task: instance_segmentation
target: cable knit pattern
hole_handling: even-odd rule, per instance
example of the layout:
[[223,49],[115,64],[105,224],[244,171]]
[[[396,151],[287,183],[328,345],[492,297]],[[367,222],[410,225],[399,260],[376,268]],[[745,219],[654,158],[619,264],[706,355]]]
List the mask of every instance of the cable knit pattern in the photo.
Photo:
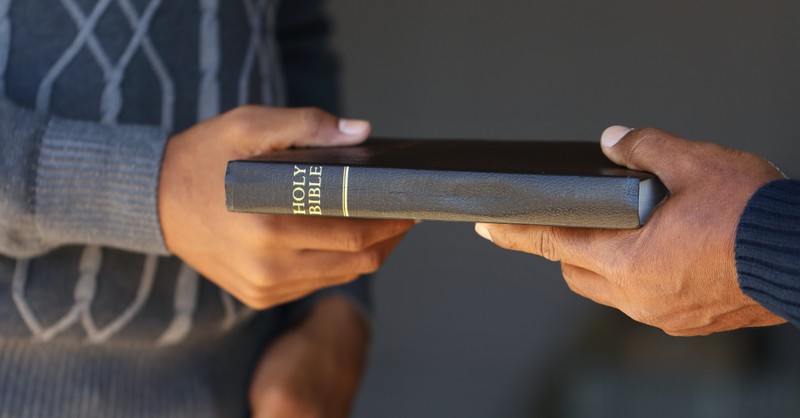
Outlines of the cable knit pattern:
[[5,96],[5,73],[9,56],[10,49],[11,23],[8,14],[11,3],[11,0],[0,0],[0,97]]
[[[296,94],[286,96],[296,105],[332,104],[335,98],[324,31],[305,29],[325,26],[317,0],[292,0],[286,41],[290,52],[278,50],[277,0],[0,0],[0,173],[0,341],[0,417],[247,417],[246,397],[250,375],[266,344],[314,303],[313,298],[260,313],[251,310],[174,257],[167,257],[157,213],[158,175],[167,136],[243,103],[284,104],[280,58],[287,52],[294,78],[287,77]],[[341,289],[331,289],[316,296],[344,292],[360,307],[366,302],[363,281]]]
[[737,232],[735,250],[740,287],[746,294],[774,313],[792,322],[795,326],[800,327],[800,181],[792,180],[778,180],[763,186],[749,201],[741,217]]
[[220,100],[218,77],[221,55],[219,33],[219,24],[217,14],[220,0],[200,0],[201,13],[200,28],[200,42],[199,61],[201,77],[198,106],[198,120],[200,121],[208,119],[219,114]]

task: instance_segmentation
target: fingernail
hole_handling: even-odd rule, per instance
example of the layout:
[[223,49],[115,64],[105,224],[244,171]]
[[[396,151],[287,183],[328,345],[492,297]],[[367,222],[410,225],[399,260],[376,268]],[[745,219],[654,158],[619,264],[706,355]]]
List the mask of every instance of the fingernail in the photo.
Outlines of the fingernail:
[[343,118],[339,120],[339,130],[342,134],[353,136],[360,136],[368,134],[371,127],[370,122],[365,120],[349,119],[345,119]]
[[601,137],[601,143],[603,147],[610,148],[617,144],[627,133],[634,129],[623,126],[617,125],[606,128]]
[[481,224],[476,224],[475,226],[475,230],[477,234],[486,239],[492,242],[494,242],[493,241],[490,234],[488,229],[485,225]]

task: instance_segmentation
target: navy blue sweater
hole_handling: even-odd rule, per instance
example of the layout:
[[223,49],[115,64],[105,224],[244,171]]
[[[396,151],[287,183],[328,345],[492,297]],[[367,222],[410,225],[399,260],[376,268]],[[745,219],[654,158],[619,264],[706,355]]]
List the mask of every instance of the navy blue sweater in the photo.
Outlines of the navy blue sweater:
[[757,191],[748,203],[741,217],[736,236],[735,255],[740,287],[749,296],[774,313],[788,320],[796,326],[800,328],[800,180],[780,180],[769,183]]
[[0,417],[118,418],[131,417],[232,418],[249,416],[247,396],[253,370],[267,345],[325,294],[339,293],[363,308],[366,302],[365,282],[361,281],[269,310],[254,312],[166,251],[157,212],[158,180],[164,147],[170,135],[242,104],[311,105],[336,110],[335,60],[328,47],[328,25],[320,0],[199,0],[0,0]]

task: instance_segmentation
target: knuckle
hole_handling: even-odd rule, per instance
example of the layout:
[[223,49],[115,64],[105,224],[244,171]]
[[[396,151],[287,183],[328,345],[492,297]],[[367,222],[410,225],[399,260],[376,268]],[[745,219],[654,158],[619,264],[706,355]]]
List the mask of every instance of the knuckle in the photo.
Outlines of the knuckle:
[[256,128],[256,124],[260,119],[259,114],[262,108],[252,105],[246,105],[235,108],[226,114],[226,125],[229,134],[237,136],[247,135],[253,132]]
[[561,269],[562,275],[566,282],[569,288],[574,291],[573,285],[575,277],[575,272],[574,268],[569,265],[561,263]]
[[660,141],[667,137],[672,135],[665,131],[661,129],[650,127],[645,127],[647,128],[637,129],[632,132],[633,136],[633,139],[637,140],[637,142],[646,141]]
[[575,280],[573,275],[568,271],[570,270],[564,271],[562,268],[562,275],[564,278],[566,283],[569,290],[578,295],[585,296],[584,292],[582,290]]
[[569,290],[573,293],[578,294],[576,295],[584,296],[579,287],[575,285],[576,284],[565,276],[565,281]]
[[267,287],[285,278],[285,275],[281,266],[276,262],[269,260],[263,260],[265,261],[258,262],[249,275],[250,283],[252,283],[251,289],[261,291],[265,287]]
[[246,278],[244,283],[240,287],[237,297],[241,302],[251,308],[259,310],[270,308],[282,302],[285,289],[283,285],[268,277],[274,273],[270,272],[264,273],[262,271],[262,275]]
[[414,221],[391,220],[384,223],[381,223],[380,226],[374,229],[375,233],[374,234],[376,239],[379,237],[387,239],[401,235],[405,233],[415,226]]
[[348,275],[335,278],[331,280],[330,285],[333,286],[337,286],[346,284],[351,282],[359,278],[360,274],[354,274],[352,275]]
[[514,239],[515,235],[508,225],[488,225],[487,228],[489,232],[491,239],[494,244],[506,249],[519,251],[524,245],[519,243],[519,239]]
[[254,297],[241,300],[241,302],[250,308],[256,310],[264,310],[272,307],[272,303],[267,298],[261,297]]
[[251,308],[256,309],[266,309],[267,301],[264,296],[264,292],[261,291],[258,286],[251,284],[245,284],[240,290],[238,294],[236,295],[239,301]]
[[646,128],[636,129],[632,133],[636,136],[634,137],[645,138],[658,137],[663,135],[666,133],[662,130],[657,128],[649,127],[644,127]]
[[638,322],[659,328],[663,329],[665,326],[655,319],[653,314],[645,309],[639,308],[631,308],[623,310],[630,318]]
[[542,234],[540,242],[540,245],[543,257],[549,260],[553,261],[557,261],[557,257],[555,249],[555,238],[553,234],[548,229],[547,233]]
[[553,227],[546,227],[537,234],[530,234],[528,246],[536,253],[551,261],[558,261],[555,245],[556,245],[556,238],[553,232]]
[[343,238],[342,246],[343,245],[345,251],[360,251],[365,249],[368,245],[368,241],[367,237],[363,234],[358,232],[347,233]]
[[702,335],[696,331],[670,328],[664,327],[666,328],[661,328],[665,333],[671,336],[676,337],[688,337]]
[[233,109],[227,113],[227,117],[236,120],[249,120],[253,119],[258,111],[259,107],[252,105],[243,105]]
[[566,283],[568,288],[574,293],[583,297],[594,300],[591,293],[588,290],[585,283],[582,283],[578,276],[578,268],[568,265],[562,263],[561,270]]
[[634,131],[635,135],[631,144],[623,150],[623,155],[626,161],[638,161],[645,149],[650,149],[659,148],[663,142],[665,137],[665,132],[656,128],[645,128],[643,129]]
[[314,107],[309,107],[305,108],[299,109],[299,118],[301,123],[309,134],[309,135],[313,136],[320,131],[324,118],[325,112],[318,108]]
[[630,310],[625,313],[630,317],[630,318],[637,322],[643,323],[647,324],[648,323],[645,319],[645,315],[643,315],[641,311],[637,310]]
[[362,259],[362,263],[361,273],[373,273],[380,269],[383,262],[383,257],[381,253],[376,250],[374,251],[368,251],[363,253]]

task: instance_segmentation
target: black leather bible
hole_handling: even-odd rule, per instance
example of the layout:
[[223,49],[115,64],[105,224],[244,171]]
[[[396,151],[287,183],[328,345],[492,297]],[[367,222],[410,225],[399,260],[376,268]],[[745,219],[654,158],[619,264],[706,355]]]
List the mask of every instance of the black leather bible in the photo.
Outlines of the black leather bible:
[[372,139],[359,146],[332,148],[292,149],[271,153],[259,159],[228,162],[225,182],[227,209],[235,212],[319,216],[509,223],[608,228],[636,228],[643,225],[651,211],[666,196],[665,188],[653,174],[618,167],[604,156],[597,142],[434,140]]

